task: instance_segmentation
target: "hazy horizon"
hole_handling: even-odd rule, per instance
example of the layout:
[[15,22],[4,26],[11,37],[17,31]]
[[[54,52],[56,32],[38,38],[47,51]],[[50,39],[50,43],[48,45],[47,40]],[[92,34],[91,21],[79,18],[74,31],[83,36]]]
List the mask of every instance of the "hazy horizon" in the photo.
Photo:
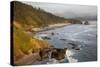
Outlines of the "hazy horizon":
[[68,4],[59,4],[51,3],[37,2],[29,2],[25,1],[22,3],[25,3],[33,6],[34,7],[40,8],[55,15],[67,18],[71,18],[84,17],[96,18],[97,16],[97,6],[87,5],[82,5]]

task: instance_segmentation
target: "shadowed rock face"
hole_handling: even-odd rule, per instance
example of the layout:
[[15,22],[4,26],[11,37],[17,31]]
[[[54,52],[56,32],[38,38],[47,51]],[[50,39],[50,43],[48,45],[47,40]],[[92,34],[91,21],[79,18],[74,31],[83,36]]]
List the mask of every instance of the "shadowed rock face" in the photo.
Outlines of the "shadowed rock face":
[[65,58],[65,54],[67,49],[65,49],[67,48],[63,49],[56,48],[52,51],[51,58],[55,58],[56,60],[60,60]]
[[41,38],[45,40],[50,40],[51,38],[46,36]]
[[41,58],[41,60],[45,58],[48,58],[49,57],[48,54],[50,50],[51,49],[43,49],[39,51],[39,54]]
[[89,24],[88,21],[85,21],[84,24],[87,25]]
[[41,58],[42,61],[44,58],[49,58],[49,52],[51,52],[51,58],[55,58],[56,60],[60,60],[65,58],[65,56],[67,48],[62,49],[58,48],[55,48],[51,49],[46,49],[40,50],[39,54]]
[[52,31],[51,35],[55,35],[54,31],[53,33]]

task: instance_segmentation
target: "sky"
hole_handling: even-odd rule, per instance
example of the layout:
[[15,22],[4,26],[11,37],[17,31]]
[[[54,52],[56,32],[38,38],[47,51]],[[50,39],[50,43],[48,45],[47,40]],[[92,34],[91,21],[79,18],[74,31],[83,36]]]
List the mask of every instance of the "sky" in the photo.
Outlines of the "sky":
[[60,4],[56,3],[58,4],[54,3],[50,3],[36,2],[25,2],[27,1],[23,2],[24,3],[31,5],[34,7],[40,7],[40,8],[45,10],[46,11],[58,16],[71,18],[76,17],[80,17],[91,16],[94,17],[92,16],[97,16],[97,6],[90,5],[92,6],[88,5],[82,5],[68,4]]

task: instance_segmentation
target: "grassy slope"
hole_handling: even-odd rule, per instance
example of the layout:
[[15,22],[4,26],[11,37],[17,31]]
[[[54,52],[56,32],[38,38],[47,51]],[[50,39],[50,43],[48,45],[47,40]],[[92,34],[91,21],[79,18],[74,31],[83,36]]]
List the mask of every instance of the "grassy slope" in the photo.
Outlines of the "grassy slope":
[[31,51],[37,52],[37,50],[41,48],[41,49],[44,48],[48,48],[48,43],[45,41],[40,40],[33,38],[32,37],[21,30],[17,28],[14,26],[13,35],[14,33],[14,39],[13,37],[14,41],[14,59],[17,60],[21,58],[25,55],[27,55],[31,52],[33,52]]

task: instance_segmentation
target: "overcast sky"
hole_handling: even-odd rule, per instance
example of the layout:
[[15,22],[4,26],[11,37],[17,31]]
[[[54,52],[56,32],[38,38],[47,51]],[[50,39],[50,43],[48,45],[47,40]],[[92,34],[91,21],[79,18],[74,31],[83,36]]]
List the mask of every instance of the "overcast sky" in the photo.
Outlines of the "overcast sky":
[[48,12],[52,13],[59,16],[66,17],[74,17],[77,16],[75,17],[86,16],[97,16],[97,7],[95,6],[79,5],[67,4],[61,4],[49,3],[35,2],[23,2],[25,3],[33,6],[34,7],[39,7],[43,9]]

